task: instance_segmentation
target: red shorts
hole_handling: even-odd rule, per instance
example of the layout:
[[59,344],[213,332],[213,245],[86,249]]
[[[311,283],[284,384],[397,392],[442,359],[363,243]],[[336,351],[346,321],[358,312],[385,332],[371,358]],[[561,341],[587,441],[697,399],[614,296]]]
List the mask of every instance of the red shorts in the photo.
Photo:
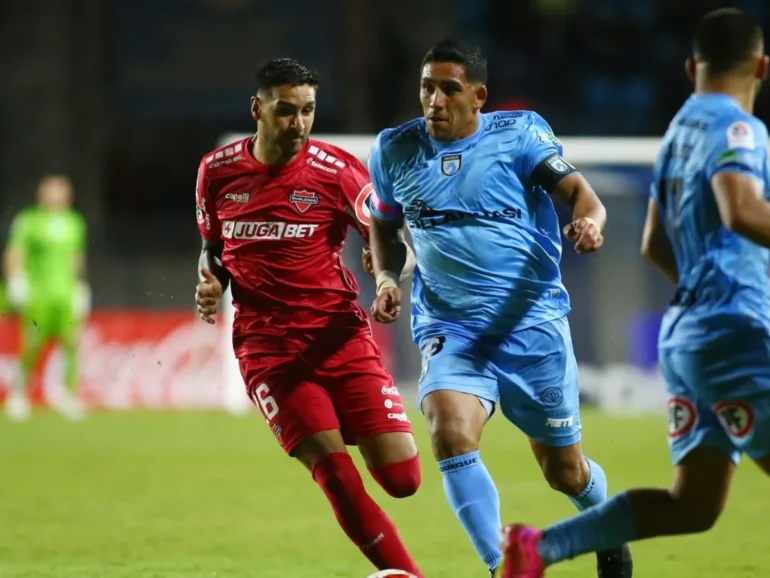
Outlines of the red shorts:
[[412,432],[412,428],[392,378],[386,369],[378,348],[367,330],[363,332],[309,337],[287,338],[297,343],[287,343],[285,338],[276,338],[284,341],[264,353],[252,353],[239,359],[240,369],[250,397],[259,408],[278,441],[290,456],[300,442],[318,432],[337,429],[341,431],[346,444],[353,445],[359,437],[394,432]]

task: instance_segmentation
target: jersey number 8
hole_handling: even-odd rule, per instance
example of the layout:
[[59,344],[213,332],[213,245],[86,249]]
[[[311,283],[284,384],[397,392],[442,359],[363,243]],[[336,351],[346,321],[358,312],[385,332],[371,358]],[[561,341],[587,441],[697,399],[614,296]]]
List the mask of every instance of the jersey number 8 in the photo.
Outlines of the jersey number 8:
[[429,340],[426,344],[423,351],[422,371],[417,383],[421,383],[427,373],[430,360],[442,350],[446,339],[442,336],[440,336]]
[[662,196],[666,219],[671,224],[676,227],[680,226],[681,210],[681,204],[684,180],[680,178],[663,179],[659,185],[659,191]]
[[274,398],[270,394],[268,384],[264,383],[257,387],[254,393],[254,396],[268,422],[278,413],[279,408]]

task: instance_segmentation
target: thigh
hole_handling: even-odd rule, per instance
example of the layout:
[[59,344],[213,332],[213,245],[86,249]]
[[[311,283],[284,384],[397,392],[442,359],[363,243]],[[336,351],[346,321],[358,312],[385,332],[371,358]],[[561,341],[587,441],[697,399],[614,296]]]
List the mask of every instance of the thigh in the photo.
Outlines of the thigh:
[[568,323],[565,317],[512,333],[505,341],[498,345],[492,357],[500,385],[500,404],[503,414],[533,441],[540,445],[563,448],[577,444],[581,439],[578,373]]
[[[384,364],[382,357],[374,340],[367,333],[356,335],[339,346],[315,368],[314,377],[329,395],[339,419],[345,442],[350,445],[362,438],[371,438],[384,434],[404,433],[411,437],[412,427],[405,410],[401,396]],[[402,439],[401,435],[394,439]]]
[[367,436],[358,437],[356,441],[367,468],[372,469],[380,469],[390,464],[403,462],[416,456],[418,451],[412,432],[393,432]]
[[82,322],[75,314],[73,301],[71,300],[62,303],[57,309],[54,320],[52,322],[52,336],[60,341],[65,348],[75,348],[77,343],[77,339],[80,333]]
[[288,454],[293,456],[299,444],[317,434],[340,429],[340,424],[331,397],[323,387],[310,379],[307,370],[301,362],[290,362],[277,360],[266,356],[247,356],[239,359],[240,368],[250,399],[258,407],[278,442]]
[[21,318],[22,340],[22,348],[27,351],[40,349],[53,333],[52,329],[54,324],[54,313],[51,308],[47,303],[40,301],[31,301],[22,312]]
[[679,465],[692,452],[700,447],[715,449],[727,456],[735,463],[739,461],[740,453],[725,432],[708,399],[704,399],[699,393],[708,386],[704,372],[704,367],[693,354],[661,350],[659,357],[660,367],[666,383],[668,398],[668,440],[670,453],[674,465]]
[[425,413],[424,401],[427,396],[436,391],[447,391],[474,396],[479,399],[490,416],[499,397],[498,381],[491,368],[490,362],[477,342],[451,334],[437,335],[420,340],[419,345],[422,355],[422,370],[418,385],[418,407]]

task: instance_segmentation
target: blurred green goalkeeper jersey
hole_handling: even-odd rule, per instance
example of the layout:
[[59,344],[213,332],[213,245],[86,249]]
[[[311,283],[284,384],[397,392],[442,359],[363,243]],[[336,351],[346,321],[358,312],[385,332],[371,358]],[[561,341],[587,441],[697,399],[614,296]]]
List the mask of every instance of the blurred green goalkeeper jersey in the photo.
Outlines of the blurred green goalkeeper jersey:
[[24,271],[30,286],[32,300],[72,296],[79,279],[78,268],[78,257],[85,249],[86,228],[85,221],[81,215],[73,210],[57,211],[49,211],[35,207],[23,210],[16,216],[11,229],[9,244],[14,247],[20,249],[23,255]]

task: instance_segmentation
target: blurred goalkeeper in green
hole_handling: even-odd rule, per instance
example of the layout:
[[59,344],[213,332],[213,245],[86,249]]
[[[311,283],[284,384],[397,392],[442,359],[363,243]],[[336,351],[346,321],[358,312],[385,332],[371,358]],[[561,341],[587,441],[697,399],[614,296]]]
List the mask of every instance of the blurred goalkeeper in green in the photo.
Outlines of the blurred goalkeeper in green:
[[6,411],[12,419],[22,420],[28,418],[30,410],[27,388],[29,376],[47,342],[54,339],[62,347],[64,358],[64,380],[66,388],[51,401],[62,414],[75,420],[83,416],[83,407],[77,395],[77,344],[81,325],[90,308],[90,290],[84,279],[86,226],[83,217],[71,208],[73,192],[69,178],[62,176],[48,176],[39,184],[37,205],[22,210],[14,219],[4,257],[7,299],[11,307],[19,314],[23,333],[18,375],[9,396]]

